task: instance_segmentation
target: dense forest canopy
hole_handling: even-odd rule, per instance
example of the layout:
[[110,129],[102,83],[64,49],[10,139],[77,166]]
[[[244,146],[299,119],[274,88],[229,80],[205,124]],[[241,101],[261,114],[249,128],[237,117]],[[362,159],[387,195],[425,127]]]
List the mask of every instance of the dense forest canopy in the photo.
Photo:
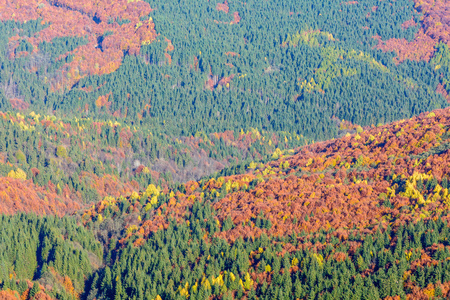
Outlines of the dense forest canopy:
[[447,2],[399,0],[319,1],[295,0],[263,1],[105,0],[0,0],[0,255],[0,299],[426,299],[444,299],[450,297],[449,190],[450,110],[450,45]]
[[[412,1],[323,2],[316,4],[305,1],[204,2],[194,8],[187,2],[120,2],[78,3],[62,1],[5,5],[2,26],[0,107],[4,111],[22,111],[21,115],[3,115],[4,136],[0,140],[4,164],[0,171],[4,176],[20,168],[39,186],[48,186],[51,199],[68,193],[75,202],[95,201],[106,195],[143,189],[150,182],[161,185],[202,177],[229,165],[268,158],[277,147],[282,150],[341,135],[354,129],[348,122],[363,126],[375,125],[413,116],[418,113],[446,106],[445,98],[448,87],[448,48],[445,43],[436,45],[436,54],[429,62],[407,60],[397,65],[394,53],[376,49],[378,36],[385,40],[402,39],[413,42],[421,27],[423,9],[417,12]],[[121,183],[112,187],[105,184],[113,178]],[[44,133],[37,137],[32,130]]]
[[[3,63],[2,82],[6,83],[2,95],[2,107],[20,106],[10,99],[21,99],[26,108],[63,114],[109,118],[113,115],[128,122],[137,122],[156,127],[164,127],[166,132],[180,135],[193,135],[199,130],[207,133],[253,127],[262,130],[277,131],[282,130],[302,135],[315,140],[333,137],[338,133],[331,120],[333,116],[363,125],[384,123],[448,105],[436,91],[441,70],[435,70],[433,63],[407,61],[397,66],[393,60],[394,54],[374,49],[377,42],[374,36],[381,36],[385,41],[392,38],[412,40],[419,29],[420,14],[415,10],[413,1],[390,1],[330,2],[286,1],[257,1],[221,3],[204,1],[194,7],[186,1],[149,2],[148,14],[139,18],[136,34],[145,22],[151,22],[159,35],[151,43],[141,42],[139,51],[124,50],[125,56],[116,71],[99,75],[95,71],[80,75],[78,80],[73,81],[74,59],[79,59],[77,50],[88,45],[91,38],[80,33],[38,43],[40,32],[52,33],[48,28],[57,28],[50,19],[22,22],[3,21]],[[97,38],[96,51],[109,37],[120,38],[120,28],[133,24],[118,18],[110,18],[99,23],[112,27]],[[62,13],[76,5],[68,1],[59,1],[68,7],[64,10],[59,3]],[[410,19],[415,25],[406,27],[402,25]],[[87,12],[101,8],[79,8]]]

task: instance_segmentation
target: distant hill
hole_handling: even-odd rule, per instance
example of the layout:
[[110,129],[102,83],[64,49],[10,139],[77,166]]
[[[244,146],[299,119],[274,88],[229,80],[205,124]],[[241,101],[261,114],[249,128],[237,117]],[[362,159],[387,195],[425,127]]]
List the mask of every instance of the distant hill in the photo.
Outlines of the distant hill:
[[[437,44],[446,45],[445,30],[439,31],[439,5],[416,5],[408,0],[382,2],[374,0],[342,2],[324,1],[312,6],[310,1],[202,1],[196,4],[169,0],[164,3],[156,1],[23,1],[6,1],[1,7],[0,60],[4,66],[0,75],[0,107],[1,111],[26,110],[38,113],[95,118],[137,124],[143,123],[174,136],[192,136],[201,131],[206,134],[255,129],[272,132],[284,131],[317,141],[337,137],[335,118],[364,126],[375,125],[411,117],[425,111],[446,107],[448,68],[446,50]],[[409,54],[386,52],[393,38],[399,41],[419,41],[413,56],[410,47],[404,47]]]
[[[37,20],[41,30],[36,34],[23,38],[24,33],[17,29],[14,36],[10,37],[8,47],[8,59],[34,54],[33,64],[31,68],[31,72],[36,72],[46,63],[45,58],[49,47],[53,47],[60,51],[57,61],[72,56],[72,61],[62,66],[59,78],[50,78],[51,89],[57,90],[72,86],[85,76],[106,74],[116,71],[121,64],[124,53],[135,54],[139,52],[141,45],[148,44],[155,40],[156,34],[154,27],[154,23],[146,18],[152,10],[146,2],[140,1],[107,1],[85,1],[51,0],[49,1],[7,1],[2,5],[0,20],[5,21],[12,20],[22,23]],[[71,43],[74,38],[79,40],[69,49],[62,50],[57,47],[66,45],[52,42],[65,41],[65,44]],[[29,45],[22,49],[24,43]],[[31,54],[28,48],[32,49]]]

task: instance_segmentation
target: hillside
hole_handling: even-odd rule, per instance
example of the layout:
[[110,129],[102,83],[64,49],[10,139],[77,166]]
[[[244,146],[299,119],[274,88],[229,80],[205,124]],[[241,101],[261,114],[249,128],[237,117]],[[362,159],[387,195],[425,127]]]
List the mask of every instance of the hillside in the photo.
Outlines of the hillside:
[[[60,195],[67,190],[69,207],[99,200],[108,195],[116,197],[142,191],[151,183],[165,187],[207,176],[228,166],[266,159],[277,148],[285,150],[316,141],[339,137],[348,132],[345,124],[371,126],[411,117],[422,112],[448,106],[450,55],[444,30],[440,35],[432,34],[428,20],[436,21],[446,16],[438,13],[441,4],[416,5],[406,0],[383,3],[376,1],[334,3],[323,1],[322,6],[311,6],[310,2],[285,0],[280,3],[202,1],[194,10],[189,3],[146,1],[25,1],[13,0],[0,4],[0,62],[0,106],[1,120],[0,153],[3,158],[0,175],[5,176],[12,170],[23,169],[37,190],[43,188]],[[419,48],[429,51],[424,62],[387,51],[373,37],[377,36],[384,41],[395,39],[407,41],[418,40],[422,31],[433,36],[432,51],[421,44]],[[271,11],[280,11],[276,17]]]
[[[104,235],[112,234],[113,245],[120,240],[111,268],[122,265],[128,255],[159,257],[169,250],[170,261],[143,265],[151,275],[148,282],[165,282],[163,278],[172,278],[173,284],[150,291],[140,285],[127,285],[126,281],[140,273],[133,268],[121,269],[123,294],[139,296],[140,290],[173,298],[178,293],[200,298],[204,295],[228,296],[269,297],[289,290],[299,298],[314,296],[319,299],[339,299],[347,294],[359,293],[358,299],[374,299],[398,296],[414,299],[427,299],[429,293],[438,292],[445,296],[450,290],[449,278],[440,277],[448,272],[449,245],[447,239],[448,225],[448,164],[450,109],[445,109],[423,114],[417,117],[374,128],[358,129],[356,134],[303,147],[295,151],[275,152],[272,161],[265,164],[250,163],[241,174],[214,177],[184,184],[174,190],[163,190],[151,184],[144,194],[135,194],[128,198],[108,198],[82,213],[81,218],[86,225]],[[335,271],[347,277],[349,287],[338,288],[332,283],[336,275]],[[158,275],[165,263],[175,264],[175,269]],[[233,285],[232,276],[241,276],[241,285]],[[399,278],[400,282],[394,288],[392,278]],[[181,272],[187,266],[194,274]],[[305,263],[316,271],[305,269]],[[98,295],[109,292],[98,289]],[[190,254],[200,259],[191,261]],[[363,284],[368,287],[366,291],[361,290]]]
[[249,131],[236,134],[232,131],[211,134],[199,133],[195,136],[185,137],[174,137],[158,129],[144,124],[131,126],[122,123],[86,118],[60,118],[50,115],[40,115],[32,111],[28,114],[0,112],[0,195],[0,212],[9,214],[16,212],[56,213],[60,215],[79,209],[87,204],[98,201],[107,196],[127,196],[145,189],[150,183],[167,187],[179,182],[201,178],[233,164],[254,160],[260,160],[268,156],[277,148],[285,149],[308,143],[303,137],[285,132],[261,132],[253,128]]
[[[18,293],[28,300],[30,294],[61,299],[88,298],[187,299],[223,298],[227,299],[256,298],[343,299],[350,297],[358,299],[412,299],[447,298],[450,293],[450,248],[448,242],[448,173],[450,109],[442,109],[386,125],[367,127],[353,126],[354,133],[340,138],[283,151],[276,149],[267,163],[253,162],[224,169],[219,174],[173,187],[149,184],[142,193],[132,192],[130,196],[106,196],[103,200],[64,219],[64,225],[54,225],[58,219],[28,215],[3,216],[3,222],[26,228],[48,223],[40,232],[41,236],[60,240],[56,244],[62,247],[44,256],[50,244],[39,238],[30,238],[28,256],[32,264],[24,265],[22,256],[4,256],[0,262],[15,273],[1,272],[0,285],[6,296]],[[22,238],[39,234],[27,228]],[[16,243],[8,249],[16,254],[21,245]],[[46,271],[40,273],[40,261],[46,261]],[[60,264],[62,254],[70,262]],[[75,271],[81,262],[83,273]],[[74,247],[82,252],[72,252],[69,247]],[[15,231],[4,232],[5,238]],[[103,256],[99,249],[103,243]],[[83,256],[80,262],[74,257]]]
[[[442,1],[414,1],[414,5],[418,12],[423,14],[420,19],[420,30],[415,34],[414,39],[409,41],[405,39],[393,38],[382,42],[379,36],[373,37],[379,40],[377,47],[384,50],[395,51],[397,54],[396,62],[401,62],[407,59],[414,60],[424,60],[429,61],[436,50],[435,46],[440,42],[444,43],[448,46],[450,42],[449,33],[450,29],[448,21],[448,12],[450,8],[448,2]],[[416,21],[412,18],[401,25],[405,28],[416,25]],[[377,6],[374,10],[378,10]]]
[[[85,76],[106,74],[116,71],[120,66],[125,53],[135,54],[139,52],[141,45],[148,44],[155,40],[156,35],[153,22],[149,20],[142,21],[152,10],[147,3],[140,1],[86,1],[52,0],[50,1],[4,1],[1,5],[1,21],[13,20],[17,22],[24,23],[34,20],[38,20],[42,29],[38,34],[22,37],[23,33],[17,30],[15,35],[9,38],[8,49],[8,59],[35,54],[41,61],[36,58],[30,72],[37,72],[42,66],[42,51],[46,51],[45,45],[61,39],[79,38],[84,40],[70,51],[61,53],[57,60],[66,59],[69,55],[73,57],[72,61],[62,66],[59,78],[50,78],[50,84],[53,90],[62,89],[66,86],[71,87]],[[20,43],[28,43],[33,51],[20,51]]]
[[255,129],[270,132],[284,131],[303,136],[309,140],[322,140],[337,137],[338,131],[334,125],[333,117],[364,126],[409,118],[422,112],[449,106],[446,100],[448,66],[434,59],[438,42],[447,43],[444,38],[436,37],[426,61],[403,60],[399,65],[395,53],[378,50],[374,36],[380,36],[382,40],[397,39],[412,40],[425,24],[419,20],[427,15],[427,11],[418,10],[410,0],[392,1],[381,4],[376,0],[342,3],[322,0],[320,5],[314,6],[308,1],[261,2],[257,1],[240,2],[202,1],[194,7],[189,2],[167,1],[163,4],[157,1],[25,1],[13,0],[1,5],[1,43],[0,60],[4,66],[1,73],[0,106],[4,112],[10,110],[26,110],[46,115],[86,117],[116,121],[129,125],[146,124],[176,138],[194,136],[198,131],[206,134]]
[[223,0],[193,1],[165,0],[0,0],[0,228],[0,299],[62,299],[66,300],[139,299],[327,299],[450,299],[450,163],[450,65],[448,3],[444,1],[389,0],[329,1],[288,0],[246,1]]
[[[168,217],[186,221],[185,212],[196,201],[210,201],[218,219],[222,224],[229,216],[235,227],[221,236],[233,241],[238,237],[259,236],[263,232],[269,235],[282,236],[298,231],[313,232],[321,229],[344,228],[376,229],[387,224],[398,226],[404,222],[438,215],[447,209],[448,167],[446,161],[449,147],[450,109],[434,111],[408,120],[403,120],[384,126],[363,129],[359,127],[356,134],[299,148],[296,152],[292,150],[282,152],[278,149],[272,156],[273,160],[265,164],[252,162],[242,167],[222,171],[222,174],[239,172],[243,174],[206,178],[198,182],[190,181],[175,190],[159,190],[157,194],[163,193],[163,202],[157,205],[155,217],[140,223],[146,234],[169,224]],[[260,214],[272,223],[270,230],[265,230],[254,224]],[[109,205],[103,202],[84,214],[95,216]],[[142,198],[136,196],[134,200],[139,209]],[[308,222],[309,216],[314,216],[314,222]],[[152,197],[152,192],[147,192],[142,195]]]

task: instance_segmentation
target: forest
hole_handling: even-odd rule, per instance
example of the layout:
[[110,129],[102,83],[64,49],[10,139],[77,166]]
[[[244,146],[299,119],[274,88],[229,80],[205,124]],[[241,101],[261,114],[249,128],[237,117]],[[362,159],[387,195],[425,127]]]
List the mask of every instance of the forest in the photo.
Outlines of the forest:
[[139,0],[0,0],[0,249],[0,299],[384,299],[448,299],[450,295],[450,245],[449,241],[450,203],[450,72],[449,3],[413,0],[309,1],[304,0],[258,1],[211,0],[198,2]]

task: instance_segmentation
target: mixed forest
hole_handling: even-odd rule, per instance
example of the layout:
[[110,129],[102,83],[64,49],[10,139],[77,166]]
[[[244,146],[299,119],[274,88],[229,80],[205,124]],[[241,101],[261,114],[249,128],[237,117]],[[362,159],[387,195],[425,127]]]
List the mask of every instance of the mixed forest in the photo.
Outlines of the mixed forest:
[[0,228],[0,299],[446,299],[450,297],[450,164],[450,95],[450,6],[446,1],[413,0],[310,1],[304,0],[258,1],[212,0],[195,2],[176,0],[0,0]]

